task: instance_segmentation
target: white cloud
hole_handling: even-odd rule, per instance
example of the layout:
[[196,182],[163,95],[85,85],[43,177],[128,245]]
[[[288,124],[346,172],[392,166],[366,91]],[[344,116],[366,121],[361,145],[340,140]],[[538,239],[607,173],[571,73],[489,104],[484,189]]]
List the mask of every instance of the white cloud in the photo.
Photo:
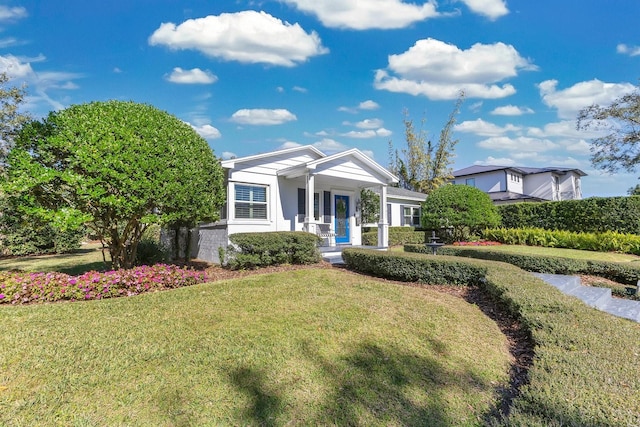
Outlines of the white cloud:
[[362,139],[366,139],[378,137],[386,137],[391,136],[392,132],[384,128],[380,128],[376,130],[371,129],[362,131],[352,131],[342,134],[341,136],[352,138]]
[[286,109],[242,109],[237,111],[232,115],[231,120],[236,123],[250,125],[277,125],[297,120],[297,117]]
[[313,142],[313,146],[324,152],[337,152],[346,150],[348,148],[343,144],[330,138],[326,138],[314,143]]
[[222,136],[219,130],[209,124],[197,125],[192,124],[187,122],[199,135],[208,140],[213,139],[217,139]]
[[388,66],[386,70],[376,70],[374,86],[378,89],[426,96],[432,100],[456,99],[462,90],[469,98],[501,98],[514,94],[517,90],[510,84],[497,85],[503,80],[517,76],[520,70],[535,70],[536,68],[530,61],[522,57],[513,46],[502,43],[486,44],[477,43],[465,51],[454,45],[430,38],[419,40],[405,53],[388,56]]
[[375,110],[380,108],[380,105],[374,101],[370,100],[367,100],[362,102],[358,105],[358,109],[363,110]]
[[16,57],[10,54],[5,56],[0,56],[0,72],[5,73],[11,78],[15,78],[19,79],[24,78],[35,75],[32,68],[30,63],[25,63]]
[[494,115],[513,116],[518,116],[526,114],[531,114],[535,111],[527,107],[520,107],[512,105],[507,105],[505,106],[501,106],[494,109],[490,114]]
[[42,55],[32,58],[26,58],[22,59],[12,55],[0,56],[0,72],[5,72],[11,79],[15,79],[18,86],[25,82],[29,87],[29,91],[23,106],[26,110],[36,113],[44,114],[52,109],[59,110],[65,108],[64,102],[53,98],[49,95],[50,90],[70,90],[77,89],[78,85],[72,80],[84,77],[80,74],[55,71],[40,71],[36,72],[32,67],[32,63],[43,62],[46,58]]
[[523,128],[508,123],[504,128],[481,119],[477,119],[473,121],[464,121],[454,126],[454,130],[459,132],[468,133],[484,136],[500,136],[510,132],[516,132],[521,130]]
[[338,108],[338,111],[351,113],[354,114],[362,110],[375,110],[380,108],[380,105],[374,101],[370,100],[365,100],[367,101],[360,102],[357,107],[352,107],[342,106]]
[[570,139],[572,140],[567,140],[559,141],[560,145],[561,143],[567,151],[579,155],[586,156],[591,154],[591,147],[589,143],[583,139],[577,140]]
[[542,139],[520,136],[515,138],[511,138],[504,136],[500,136],[496,137],[492,137],[479,142],[477,145],[481,148],[495,150],[514,151],[513,157],[517,157],[518,153],[536,152],[535,153],[557,149],[559,145],[547,139]]
[[114,71],[112,72],[118,74],[122,73],[122,70],[118,67],[114,67],[112,71]]
[[280,149],[284,149],[300,147],[302,144],[296,142],[290,141],[286,141],[278,148]]
[[11,7],[4,5],[0,5],[0,21],[5,21],[24,18],[28,16],[27,10],[23,7]]
[[[372,119],[366,119],[361,121],[354,124],[356,128],[363,129],[376,129],[382,127],[383,123],[383,120],[376,118]],[[346,122],[345,124],[351,124],[347,122]]]
[[594,137],[598,135],[598,133],[593,131],[589,132],[576,130],[576,126],[575,121],[569,120],[564,120],[564,121],[548,123],[541,129],[536,127],[528,128],[527,132],[529,136],[538,137],[557,137],[581,139],[587,137]]
[[538,86],[542,100],[547,106],[558,109],[558,117],[565,119],[575,119],[580,110],[593,104],[598,104],[604,106],[608,105],[616,99],[633,91],[636,87],[629,83],[606,83],[594,78],[594,80],[581,82],[563,90],[557,91],[558,80],[548,80],[541,82]]
[[225,152],[222,152],[221,157],[223,160],[227,160],[235,158],[237,158],[237,156],[235,153],[227,151],[223,151]]
[[625,44],[618,44],[616,48],[617,53],[624,54],[631,56],[636,56],[640,55],[640,46],[629,46]]
[[516,161],[510,158],[497,158],[489,156],[484,160],[475,161],[473,165],[481,165],[504,166],[514,166],[517,164]]
[[375,159],[374,152],[371,150],[359,150],[368,157],[372,159]]
[[460,0],[466,4],[469,9],[475,13],[485,16],[490,19],[494,20],[508,14],[509,11],[504,0]]
[[224,13],[220,15],[188,20],[179,25],[172,23],[163,23],[149,38],[149,45],[164,45],[172,49],[190,49],[197,50],[208,56],[244,63],[259,63],[291,67],[306,61],[313,56],[327,53],[328,49],[323,47],[317,32],[306,33],[299,24],[284,22],[264,12],[250,11],[243,11],[235,13]]
[[403,28],[419,21],[440,16],[436,9],[436,2],[432,0],[421,4],[405,3],[399,0],[377,0],[373,1],[351,0],[285,0],[286,3],[296,6],[301,11],[315,15],[326,27],[337,28],[344,28],[360,30],[371,29],[386,29]]
[[306,88],[298,86],[294,86],[292,89],[297,92],[303,93],[307,93],[309,91]]
[[210,84],[215,83],[218,79],[210,70],[201,70],[200,68],[196,68],[189,70],[185,70],[179,67],[175,67],[170,75],[166,76],[167,80],[173,83],[184,84]]

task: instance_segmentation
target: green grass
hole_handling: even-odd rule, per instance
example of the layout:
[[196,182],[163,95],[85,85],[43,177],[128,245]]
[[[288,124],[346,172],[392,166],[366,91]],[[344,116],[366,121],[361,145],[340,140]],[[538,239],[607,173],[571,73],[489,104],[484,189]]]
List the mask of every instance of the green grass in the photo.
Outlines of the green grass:
[[615,262],[640,262],[640,257],[635,255],[625,254],[610,252],[597,252],[572,249],[552,248],[535,246],[515,245],[499,245],[495,246],[469,246],[470,249],[511,252],[521,254],[554,256],[577,259],[588,260],[608,261]]
[[[74,275],[78,275],[90,270],[103,271],[107,270],[108,266],[104,263],[100,244],[93,243],[85,245],[80,249],[74,253],[49,255],[31,256],[0,258],[0,271],[5,270],[18,270],[30,272],[50,272],[54,271]],[[105,248],[105,255],[107,260],[109,260],[109,253]]]
[[483,315],[477,307],[443,293],[378,281],[339,270],[309,269],[283,273],[262,275],[133,297],[82,303],[66,303],[0,308],[0,425],[157,425],[421,425],[438,426],[483,425],[482,418],[497,401],[496,389],[508,382],[509,356],[506,340],[495,324]]

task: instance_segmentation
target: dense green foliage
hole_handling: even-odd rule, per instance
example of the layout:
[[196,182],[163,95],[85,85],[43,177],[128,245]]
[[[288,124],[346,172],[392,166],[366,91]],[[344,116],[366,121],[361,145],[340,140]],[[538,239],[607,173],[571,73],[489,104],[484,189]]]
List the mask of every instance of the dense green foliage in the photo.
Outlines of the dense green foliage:
[[613,173],[621,169],[628,171],[636,170],[640,161],[640,88],[636,87],[634,91],[624,95],[617,99],[609,105],[604,107],[595,104],[585,108],[580,111],[577,118],[577,130],[596,131],[600,136],[591,140],[592,164],[597,168]]
[[[535,357],[528,371],[528,382],[520,386],[519,393],[512,402],[508,416],[492,423],[496,425],[521,426],[640,426],[640,371],[629,363],[640,355],[640,331],[636,323],[592,309],[574,298],[567,296],[517,267],[502,263],[469,259],[464,261],[450,257],[357,250],[351,249],[344,252],[349,268],[400,280],[414,280],[418,277],[427,283],[440,284],[449,272],[455,274],[461,264],[466,264],[470,282],[479,286],[521,324],[534,344]],[[415,267],[421,273],[411,274],[410,267]],[[484,272],[481,278],[474,277],[479,272]]]
[[471,236],[476,235],[484,228],[497,226],[500,221],[500,217],[489,196],[484,192],[474,187],[465,185],[445,185],[432,192],[422,205],[422,214],[421,223],[423,228],[436,230],[445,229],[451,230],[447,240],[457,241],[466,240]]
[[[425,243],[425,231],[421,230],[417,230],[413,227],[401,226],[388,227],[389,245],[392,246],[396,246],[411,243]],[[362,244],[368,246],[377,246],[378,236],[377,227],[372,227],[367,231],[362,233]]]
[[562,230],[580,232],[597,232],[614,231],[622,233],[640,234],[640,196],[630,196],[632,197],[591,198],[579,200],[558,201],[538,203],[520,203],[497,206],[502,219],[502,227],[509,228],[542,228],[552,230]]
[[482,233],[482,237],[488,240],[495,241],[505,244],[550,247],[606,252],[615,252],[640,255],[640,236],[635,234],[624,234],[616,232],[593,233],[545,230],[540,228],[524,229],[511,229],[502,228],[498,229],[485,229]]
[[361,224],[373,224],[378,223],[379,219],[380,207],[380,196],[376,193],[370,189],[364,188],[360,191],[361,209]]
[[231,242],[228,253],[228,265],[234,269],[250,269],[281,264],[312,264],[320,261],[320,254],[318,248],[322,241],[317,235],[305,232],[257,232],[255,233],[243,233],[231,234],[229,238]]
[[44,120],[31,122],[24,127],[8,157],[8,175],[2,189],[7,194],[18,194],[28,201],[21,210],[33,213],[63,229],[73,229],[82,224],[108,246],[114,268],[131,267],[136,257],[137,246],[145,229],[151,224],[193,224],[201,220],[216,220],[219,215],[219,208],[224,201],[223,172],[209,145],[188,124],[152,106],[130,102],[110,101],[76,105],[59,112],[52,112]]
[[14,197],[6,196],[0,196],[0,254],[7,255],[27,255],[36,254],[67,253],[79,248],[85,233],[84,227],[73,229],[61,229],[35,215],[20,211],[17,202]]
[[[524,270],[534,272],[556,274],[581,274],[598,276],[612,280],[623,284],[634,285],[640,280],[640,265],[628,262],[613,262],[539,255],[507,252],[467,247],[445,246],[438,250],[439,254],[504,262],[515,265]],[[404,246],[405,251],[415,253],[430,253],[430,250],[422,245],[409,245]]]

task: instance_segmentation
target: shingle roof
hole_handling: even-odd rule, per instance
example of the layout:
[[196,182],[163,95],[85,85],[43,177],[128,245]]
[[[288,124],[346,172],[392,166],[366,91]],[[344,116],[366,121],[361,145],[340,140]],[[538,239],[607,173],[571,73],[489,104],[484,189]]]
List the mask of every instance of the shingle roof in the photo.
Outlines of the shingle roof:
[[474,165],[469,167],[457,170],[452,173],[453,177],[459,177],[503,170],[507,171],[510,170],[525,175],[549,172],[553,172],[563,174],[573,171],[582,177],[588,175],[579,169],[573,168],[545,167],[545,168],[522,167],[489,165]]

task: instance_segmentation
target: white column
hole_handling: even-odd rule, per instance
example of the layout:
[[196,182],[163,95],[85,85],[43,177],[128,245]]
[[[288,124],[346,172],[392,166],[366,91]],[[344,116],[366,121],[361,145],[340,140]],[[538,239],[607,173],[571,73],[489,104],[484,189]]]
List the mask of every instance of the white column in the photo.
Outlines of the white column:
[[378,246],[386,248],[389,246],[388,233],[388,226],[387,211],[386,207],[387,203],[387,186],[383,184],[380,188],[380,211],[378,227]]
[[315,178],[313,174],[306,174],[306,210],[304,226],[306,231],[315,234],[316,232],[316,225],[314,215],[314,202],[315,182]]

